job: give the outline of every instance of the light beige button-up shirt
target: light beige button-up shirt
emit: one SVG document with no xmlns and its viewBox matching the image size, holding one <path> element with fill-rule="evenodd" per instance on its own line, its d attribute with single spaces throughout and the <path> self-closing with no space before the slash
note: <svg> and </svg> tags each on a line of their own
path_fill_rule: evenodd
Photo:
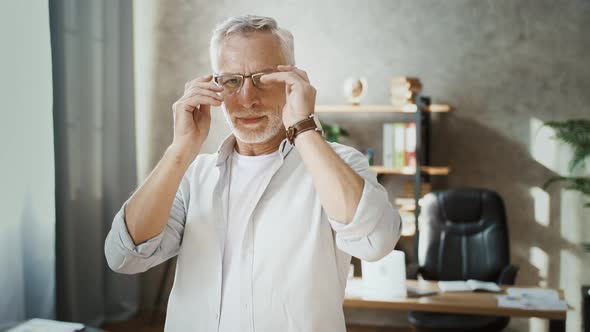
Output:
<svg viewBox="0 0 590 332">
<path fill-rule="evenodd" d="M 321 204 L 312 182 L 312 178 L 295 148 L 285 139 L 279 147 L 279 155 L 268 172 L 272 174 L 258 194 L 249 214 L 244 216 L 248 221 L 242 244 L 241 269 L 241 293 L 242 311 L 239 319 L 243 331 L 258 332 L 294 331 L 345 332 L 345 325 L 342 305 L 351 255 L 364 260 L 375 261 L 391 252 L 400 236 L 401 222 L 399 215 L 390 204 L 386 190 L 379 184 L 365 157 L 353 148 L 335 143 L 329 143 L 338 155 L 365 180 L 360 201 L 352 221 L 346 225 L 328 217 Z M 161 234 L 137 246 L 132 241 L 125 224 L 124 205 L 115 217 L 105 243 L 105 254 L 110 268 L 119 273 L 140 273 L 176 255 L 178 259 L 173 288 L 169 299 L 165 331 L 218 331 L 221 301 L 222 263 L 227 218 L 229 170 L 236 137 L 229 135 L 216 154 L 201 154 L 192 163 L 183 177 L 171 209 L 167 226 Z"/>
</svg>

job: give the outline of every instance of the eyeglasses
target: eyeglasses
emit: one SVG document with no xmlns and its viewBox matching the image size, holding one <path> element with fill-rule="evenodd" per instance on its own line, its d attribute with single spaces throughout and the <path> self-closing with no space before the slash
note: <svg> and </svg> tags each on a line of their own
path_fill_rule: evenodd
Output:
<svg viewBox="0 0 590 332">
<path fill-rule="evenodd" d="M 259 89 L 263 89 L 269 86 L 269 84 L 265 84 L 261 82 L 261 77 L 267 74 L 271 73 L 271 71 L 265 71 L 248 75 L 238 74 L 234 74 L 214 75 L 214 82 L 219 86 L 224 88 L 223 94 L 230 94 L 235 93 L 239 91 L 243 85 L 246 78 L 251 78 L 254 86 Z"/>
</svg>

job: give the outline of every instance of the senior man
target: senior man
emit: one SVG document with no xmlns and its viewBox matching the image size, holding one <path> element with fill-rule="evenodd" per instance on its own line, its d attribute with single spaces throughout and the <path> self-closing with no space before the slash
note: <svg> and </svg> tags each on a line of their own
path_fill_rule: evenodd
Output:
<svg viewBox="0 0 590 332">
<path fill-rule="evenodd" d="M 173 105 L 174 139 L 148 178 L 125 203 L 115 218 L 105 244 L 105 253 L 110 268 L 119 273 L 140 273 L 178 254 L 178 259 L 173 288 L 169 299 L 165 329 L 169 331 L 300 331 L 343 332 L 345 327 L 342 305 L 351 255 L 367 261 L 376 261 L 392 251 L 400 235 L 401 219 L 389 202 L 387 193 L 377 181 L 364 156 L 354 149 L 340 144 L 326 142 L 318 131 L 313 119 L 316 91 L 310 83 L 306 72 L 294 66 L 293 36 L 272 18 L 249 15 L 227 19 L 214 30 L 210 46 L 211 60 L 214 73 L 186 83 L 184 95 Z M 210 130 L 210 106 L 221 106 L 232 132 L 215 154 L 198 154 Z"/>
</svg>

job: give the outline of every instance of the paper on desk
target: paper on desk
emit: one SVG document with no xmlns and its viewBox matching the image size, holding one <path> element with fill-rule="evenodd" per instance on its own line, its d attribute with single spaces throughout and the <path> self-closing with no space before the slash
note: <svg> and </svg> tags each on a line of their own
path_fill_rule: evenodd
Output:
<svg viewBox="0 0 590 332">
<path fill-rule="evenodd" d="M 460 292 L 464 291 L 468 292 L 473 290 L 467 285 L 465 281 L 439 281 L 438 283 L 438 287 L 444 292 Z"/>
<path fill-rule="evenodd" d="M 492 282 L 471 279 L 466 281 L 439 281 L 438 284 L 439 289 L 443 292 L 461 292 L 478 291 L 497 292 L 501 292 L 501 289 L 496 283 Z"/>
<path fill-rule="evenodd" d="M 510 288 L 506 291 L 508 295 L 503 295 L 497 296 L 498 300 L 498 307 L 507 307 L 525 309 L 550 310 L 568 310 L 567 303 L 559 298 L 559 294 L 557 291 L 537 288 Z"/>
<path fill-rule="evenodd" d="M 498 306 L 501 307 L 516 308 L 523 309 L 527 309 L 527 304 L 521 299 L 523 298 L 519 298 L 503 295 L 499 295 L 497 296 L 498 300 Z"/>
<path fill-rule="evenodd" d="M 508 288 L 506 293 L 510 296 L 519 297 L 532 297 L 542 299 L 550 300 L 552 301 L 559 300 L 559 294 L 556 290 L 537 288 Z"/>
<path fill-rule="evenodd" d="M 84 325 L 77 323 L 72 323 L 41 319 L 36 318 L 30 320 L 15 327 L 6 332 L 72 332 L 84 329 Z"/>
</svg>

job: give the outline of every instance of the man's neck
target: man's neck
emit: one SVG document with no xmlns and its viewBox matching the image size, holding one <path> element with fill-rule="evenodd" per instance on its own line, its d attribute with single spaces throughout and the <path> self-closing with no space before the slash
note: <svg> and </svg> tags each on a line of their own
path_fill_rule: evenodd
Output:
<svg viewBox="0 0 590 332">
<path fill-rule="evenodd" d="M 280 131 L 276 136 L 265 142 L 253 144 L 241 142 L 236 136 L 236 144 L 235 148 L 238 153 L 242 155 L 251 156 L 255 156 L 269 154 L 277 151 L 281 143 L 286 137 L 285 131 Z"/>
</svg>

